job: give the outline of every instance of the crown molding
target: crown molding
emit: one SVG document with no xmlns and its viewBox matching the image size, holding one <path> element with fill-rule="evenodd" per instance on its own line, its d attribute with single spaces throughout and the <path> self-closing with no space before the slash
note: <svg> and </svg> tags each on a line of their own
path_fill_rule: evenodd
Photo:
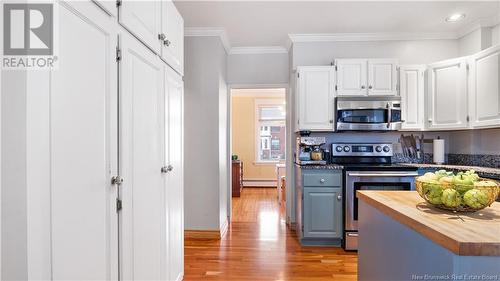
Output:
<svg viewBox="0 0 500 281">
<path fill-rule="evenodd" d="M 226 52 L 227 53 L 229 53 L 231 49 L 231 46 L 227 36 L 227 34 L 224 28 L 204 27 L 186 27 L 184 31 L 184 36 L 187 37 L 219 37 Z"/>
<path fill-rule="evenodd" d="M 399 33 L 332 33 L 310 34 L 289 34 L 290 41 L 293 43 L 304 42 L 338 42 L 361 41 L 388 41 L 411 40 L 426 40 L 449 39 L 457 39 L 457 34 L 454 32 L 428 33 L 418 33 L 403 32 Z"/>
<path fill-rule="evenodd" d="M 232 47 L 230 50 L 229 54 L 231 55 L 252 54 L 287 54 L 288 50 L 285 48 L 281 46 L 257 46 L 253 47 Z"/>
</svg>

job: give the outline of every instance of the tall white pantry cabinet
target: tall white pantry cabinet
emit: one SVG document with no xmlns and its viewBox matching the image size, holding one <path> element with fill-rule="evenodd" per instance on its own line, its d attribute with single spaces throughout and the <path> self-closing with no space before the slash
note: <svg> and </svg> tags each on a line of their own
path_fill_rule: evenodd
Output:
<svg viewBox="0 0 500 281">
<path fill-rule="evenodd" d="M 109 1 L 56 1 L 59 38 L 58 49 L 59 65 L 53 70 L 2 73 L 2 135 L 6 137 L 2 145 L 2 264 L 1 280 L 183 280 L 183 104 L 182 57 L 183 21 L 172 2 L 132 2 L 124 0 L 120 5 L 109 5 Z M 130 23 L 121 14 L 125 3 L 132 4 L 139 11 L 149 11 L 140 5 L 159 5 L 157 23 L 171 34 L 169 46 L 158 35 L 159 49 L 151 48 L 151 38 L 142 38 L 124 27 Z M 157 15 L 141 14 L 143 20 Z M 169 18 L 173 18 L 173 25 L 168 25 Z"/>
</svg>

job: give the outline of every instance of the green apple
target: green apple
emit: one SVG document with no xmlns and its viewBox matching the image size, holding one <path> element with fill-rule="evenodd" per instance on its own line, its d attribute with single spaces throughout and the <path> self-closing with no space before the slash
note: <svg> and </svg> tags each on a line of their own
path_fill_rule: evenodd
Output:
<svg viewBox="0 0 500 281">
<path fill-rule="evenodd" d="M 478 209 L 486 207 L 488 203 L 488 197 L 486 193 L 480 190 L 476 189 L 471 189 L 465 193 L 463 198 L 466 205 L 472 208 Z"/>
<path fill-rule="evenodd" d="M 469 170 L 464 173 L 467 177 L 474 182 L 479 181 L 480 178 L 478 174 L 473 170 Z"/>
<path fill-rule="evenodd" d="M 423 175 L 426 179 L 433 180 L 437 180 L 439 179 L 437 175 L 436 174 L 431 172 L 428 172 Z"/>
<path fill-rule="evenodd" d="M 460 205 L 462 200 L 461 199 L 460 193 L 453 189 L 449 188 L 443 191 L 441 199 L 443 204 L 448 207 L 456 207 Z"/>
<path fill-rule="evenodd" d="M 488 180 L 484 180 L 482 181 L 478 181 L 474 183 L 474 187 L 488 187 L 492 188 L 493 187 L 497 187 L 497 183 L 493 181 Z"/>
<path fill-rule="evenodd" d="M 445 177 L 441 177 L 439 180 L 440 183 L 445 184 L 452 184 L 453 182 L 454 176 L 443 176 Z"/>
<path fill-rule="evenodd" d="M 425 196 L 430 203 L 435 204 L 442 204 L 442 199 L 441 199 L 443 191 L 443 189 L 439 181 L 434 180 L 430 180 L 430 181 L 423 183 L 423 187 L 425 195 Z"/>
<path fill-rule="evenodd" d="M 453 178 L 452 182 L 456 190 L 461 194 L 463 194 L 474 187 L 474 181 L 467 175 L 461 172 L 454 177 Z"/>
</svg>

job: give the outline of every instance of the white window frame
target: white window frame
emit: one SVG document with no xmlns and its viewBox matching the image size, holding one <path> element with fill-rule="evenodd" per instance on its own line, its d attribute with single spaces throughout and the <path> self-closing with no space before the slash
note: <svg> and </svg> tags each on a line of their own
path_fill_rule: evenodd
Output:
<svg viewBox="0 0 500 281">
<path fill-rule="evenodd" d="M 286 108 L 285 99 L 255 99 L 255 134 L 254 132 L 255 139 L 255 159 L 254 163 L 263 165 L 270 164 L 275 164 L 280 163 L 285 161 L 287 159 L 279 160 L 261 160 L 259 152 L 260 150 L 260 144 L 261 140 L 260 131 L 260 127 L 261 123 L 270 126 L 274 126 L 278 125 L 281 126 L 285 126 L 286 130 L 286 114 L 282 120 L 270 120 L 260 121 L 260 113 L 259 108 L 266 105 L 271 106 L 282 106 L 285 110 L 287 115 Z M 269 145 L 271 146 L 271 142 Z M 285 140 L 286 143 L 286 137 Z"/>
</svg>

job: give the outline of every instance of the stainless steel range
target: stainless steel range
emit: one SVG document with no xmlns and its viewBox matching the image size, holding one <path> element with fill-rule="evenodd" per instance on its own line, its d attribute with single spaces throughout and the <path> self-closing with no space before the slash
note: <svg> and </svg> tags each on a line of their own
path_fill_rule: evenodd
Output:
<svg viewBox="0 0 500 281">
<path fill-rule="evenodd" d="M 344 165 L 344 207 L 344 240 L 343 245 L 345 250 L 357 250 L 358 230 L 358 200 L 355 193 L 359 190 L 415 190 L 415 176 L 417 176 L 417 168 L 396 165 L 392 164 L 391 159 L 393 152 L 392 144 L 388 143 L 332 143 L 332 162 Z"/>
</svg>

